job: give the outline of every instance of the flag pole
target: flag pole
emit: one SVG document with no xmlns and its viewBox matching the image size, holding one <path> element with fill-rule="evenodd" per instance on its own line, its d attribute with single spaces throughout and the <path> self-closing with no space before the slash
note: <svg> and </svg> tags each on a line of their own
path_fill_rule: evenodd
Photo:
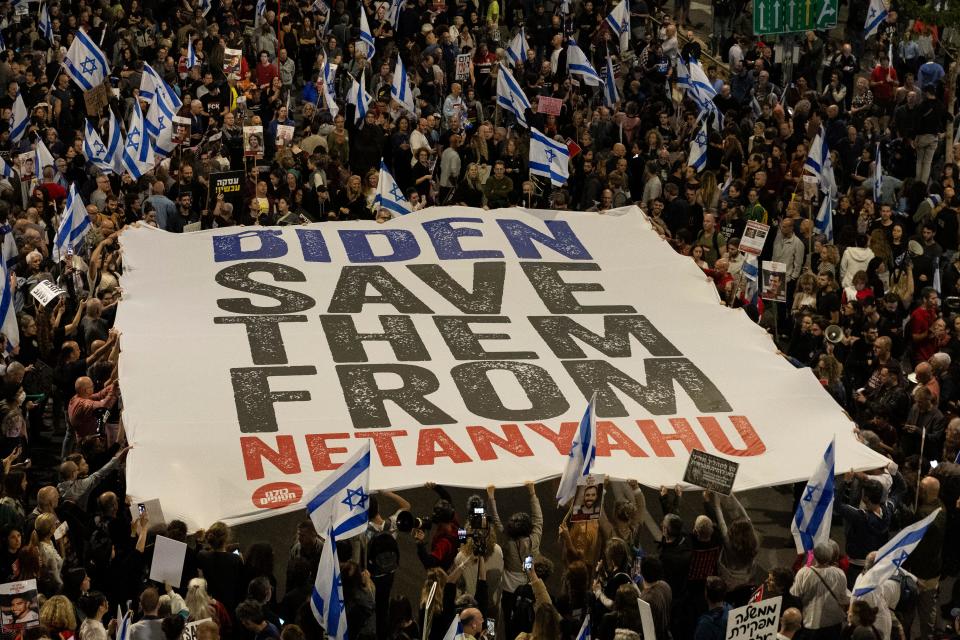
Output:
<svg viewBox="0 0 960 640">
<path fill-rule="evenodd" d="M 923 477 L 923 454 L 925 446 L 926 433 L 927 431 L 925 424 L 922 428 L 921 444 L 920 451 L 917 474 L 917 483 L 914 506 L 914 512 L 916 512 L 918 507 L 921 482 Z"/>
</svg>

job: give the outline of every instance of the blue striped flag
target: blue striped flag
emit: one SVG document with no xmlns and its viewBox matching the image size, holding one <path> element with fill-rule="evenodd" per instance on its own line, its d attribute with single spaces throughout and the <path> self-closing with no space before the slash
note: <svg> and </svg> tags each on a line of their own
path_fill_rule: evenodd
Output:
<svg viewBox="0 0 960 640">
<path fill-rule="evenodd" d="M 377 189 L 374 201 L 374 205 L 375 209 L 383 208 L 397 215 L 405 215 L 413 212 L 401 189 L 391 174 L 387 169 L 383 160 L 381 159 Z"/>
<path fill-rule="evenodd" d="M 459 614 L 455 614 L 451 623 L 442 640 L 463 640 L 463 625 Z"/>
<path fill-rule="evenodd" d="M 607 24 L 619 40 L 621 53 L 625 52 L 629 48 L 630 26 L 630 13 L 629 0 L 621 0 L 619 4 L 607 15 L 605 19 Z"/>
<path fill-rule="evenodd" d="M 821 205 L 814 223 L 814 227 L 817 233 L 823 235 L 828 243 L 833 243 L 834 238 L 833 229 L 833 220 L 832 201 L 829 195 L 824 195 Z"/>
<path fill-rule="evenodd" d="M 82 90 L 87 91 L 103 83 L 110 73 L 110 67 L 104 54 L 82 29 L 75 32 L 73 41 L 63 62 L 68 74 Z"/>
<path fill-rule="evenodd" d="M 592 634 L 590 619 L 590 615 L 588 613 L 585 617 L 581 627 L 576 637 L 576 640 L 591 640 Z"/>
<path fill-rule="evenodd" d="M 311 609 L 317 621 L 324 629 L 331 640 L 344 640 L 348 639 L 345 604 L 340 573 L 340 565 L 337 554 L 336 545 L 336 538 L 332 528 L 323 529 L 326 533 L 326 539 L 321 554 L 315 583 L 310 600 Z"/>
<path fill-rule="evenodd" d="M 40 33 L 49 43 L 53 43 L 54 33 L 51 20 L 49 15 L 49 11 L 46 3 L 42 3 L 40 8 L 38 18 L 38 29 Z"/>
<path fill-rule="evenodd" d="M 866 40 L 876 33 L 880 25 L 887 18 L 888 12 L 882 0 L 870 0 L 869 8 L 864 27 L 863 39 Z"/>
<path fill-rule="evenodd" d="M 687 165 L 694 168 L 698 173 L 704 169 L 706 165 L 708 145 L 707 118 L 701 118 L 701 124 L 690 143 L 690 148 Z"/>
<path fill-rule="evenodd" d="M 29 123 L 29 112 L 28 112 L 21 94 L 20 95 L 19 91 L 13 105 L 9 121 L 9 137 L 11 142 L 15 144 L 21 140 L 27 130 Z"/>
<path fill-rule="evenodd" d="M 193 45 L 193 41 L 192 37 L 188 37 L 187 50 L 186 63 L 186 67 L 190 69 L 196 66 L 198 62 L 195 50 Z"/>
<path fill-rule="evenodd" d="M 829 191 L 830 178 L 826 174 L 829 157 L 829 149 L 825 137 L 825 129 L 821 126 L 812 143 L 804 163 L 804 168 L 809 170 L 816 176 L 821 192 L 826 193 Z"/>
<path fill-rule="evenodd" d="M 4 161 L 2 157 L 0 157 L 0 175 L 7 178 L 14 178 L 14 171 L 11 166 Z"/>
<path fill-rule="evenodd" d="M 375 41 L 368 23 L 368 19 L 362 2 L 360 5 L 360 42 L 365 46 L 365 53 L 367 60 L 372 60 L 375 54 Z"/>
<path fill-rule="evenodd" d="M 52 255 L 55 262 L 59 262 L 72 252 L 74 248 L 78 246 L 90 228 L 90 223 L 85 206 L 75 186 L 72 182 L 66 199 L 64 211 L 53 244 Z"/>
<path fill-rule="evenodd" d="M 123 167 L 129 172 L 134 179 L 139 179 L 153 167 L 154 161 L 154 155 L 149 133 L 145 125 L 145 119 L 138 100 L 134 100 L 132 113 L 127 131 L 127 139 L 121 151 L 121 155 Z"/>
<path fill-rule="evenodd" d="M 857 578 L 853 591 L 853 597 L 859 599 L 872 592 L 900 570 L 903 564 L 922 539 L 928 528 L 942 510 L 938 508 L 923 519 L 912 525 L 903 529 L 887 543 L 876 552 L 876 558 L 874 564 Z"/>
<path fill-rule="evenodd" d="M 576 433 L 571 443 L 571 447 L 565 468 L 561 477 L 556 497 L 559 507 L 568 504 L 576 495 L 577 487 L 590 473 L 596 458 L 596 418 L 595 413 L 596 393 L 594 393 L 581 420 Z"/>
<path fill-rule="evenodd" d="M 402 60 L 398 53 L 391 84 L 391 97 L 411 113 L 415 113 L 415 106 L 408 75 Z"/>
<path fill-rule="evenodd" d="M 355 106 L 354 121 L 355 125 L 362 126 L 366 114 L 373 97 L 365 90 L 365 71 L 361 71 L 360 80 L 352 79 L 352 84 L 350 92 L 348 95 L 348 103 Z"/>
<path fill-rule="evenodd" d="M 878 142 L 876 154 L 876 159 L 873 180 L 873 200 L 878 203 L 881 201 L 883 181 L 883 172 L 881 156 L 881 149 Z"/>
<path fill-rule="evenodd" d="M 499 63 L 497 78 L 497 104 L 514 115 L 520 125 L 528 127 L 525 115 L 526 110 L 531 108 L 530 102 L 509 70 L 503 63 Z"/>
<path fill-rule="evenodd" d="M 34 149 L 34 171 L 37 179 L 41 179 L 43 175 L 43 171 L 46 167 L 51 166 L 55 167 L 55 159 L 42 140 L 38 136 Z"/>
<path fill-rule="evenodd" d="M 567 147 L 549 138 L 534 127 L 530 127 L 529 174 L 550 178 L 552 185 L 558 187 L 566 184 L 569 177 L 569 151 Z"/>
<path fill-rule="evenodd" d="M 569 38 L 567 52 L 567 62 L 568 74 L 580 77 L 586 85 L 595 87 L 601 85 L 601 78 L 589 61 L 586 55 L 573 38 Z"/>
<path fill-rule="evenodd" d="M 129 640 L 131 627 L 131 613 L 129 610 L 126 614 L 122 614 L 121 606 L 118 604 L 117 617 L 118 624 L 116 629 L 115 640 Z"/>
<path fill-rule="evenodd" d="M 107 160 L 107 147 L 103 142 L 100 136 L 88 119 L 85 124 L 85 131 L 83 147 L 83 152 L 88 161 L 102 171 L 108 173 L 113 171 L 113 163 Z"/>
<path fill-rule="evenodd" d="M 365 439 L 363 445 L 346 461 L 337 469 L 326 476 L 322 482 L 311 492 L 306 500 L 308 514 L 318 531 L 326 531 L 329 527 L 337 538 L 348 538 L 366 531 L 368 519 L 371 452 L 369 439 Z"/>
<path fill-rule="evenodd" d="M 604 104 L 613 110 L 619 98 L 611 57 L 608 55 L 606 59 L 606 64 L 604 70 L 603 84 L 604 88 L 603 94 L 604 96 Z"/>
<path fill-rule="evenodd" d="M 12 284 L 6 261 L 0 259 L 0 277 L 2 277 L 2 290 L 0 290 L 0 325 L 0 329 L 7 340 L 7 346 L 8 350 L 14 350 L 19 344 L 19 332 L 14 301 L 14 293 Z"/>
<path fill-rule="evenodd" d="M 521 28 L 511 41 L 506 50 L 508 62 L 511 66 L 526 63 L 528 52 L 528 45 L 525 36 L 524 28 Z"/>
<path fill-rule="evenodd" d="M 834 503 L 835 489 L 834 479 L 835 459 L 835 441 L 831 441 L 824 454 L 820 463 L 806 485 L 803 496 L 799 502 L 791 527 L 798 554 L 812 551 L 815 545 L 829 540 Z"/>
</svg>

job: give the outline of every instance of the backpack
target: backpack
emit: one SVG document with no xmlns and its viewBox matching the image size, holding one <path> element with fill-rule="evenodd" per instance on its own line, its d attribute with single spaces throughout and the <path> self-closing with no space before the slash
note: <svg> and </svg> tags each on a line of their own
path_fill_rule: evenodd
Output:
<svg viewBox="0 0 960 640">
<path fill-rule="evenodd" d="M 535 599 L 532 587 L 527 583 L 516 588 L 514 595 L 515 599 L 513 608 L 511 612 L 507 627 L 514 635 L 524 632 L 528 633 L 532 631 L 534 616 Z"/>
<path fill-rule="evenodd" d="M 380 576 L 394 573 L 399 567 L 400 554 L 398 544 L 394 536 L 389 533 L 381 532 L 374 536 L 368 543 L 367 548 L 368 568 L 372 576 Z"/>
<path fill-rule="evenodd" d="M 890 579 L 900 584 L 900 595 L 896 605 L 894 611 L 898 613 L 903 613 L 912 612 L 916 606 L 919 594 L 919 587 L 916 579 L 912 576 L 903 571 L 899 571 Z"/>
</svg>

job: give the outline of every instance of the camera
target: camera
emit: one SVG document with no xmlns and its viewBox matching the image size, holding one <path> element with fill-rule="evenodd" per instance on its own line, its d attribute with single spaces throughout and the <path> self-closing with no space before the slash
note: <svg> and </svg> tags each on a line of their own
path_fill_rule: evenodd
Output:
<svg viewBox="0 0 960 640">
<path fill-rule="evenodd" d="M 413 515 L 410 511 L 400 511 L 396 517 L 396 522 L 397 528 L 400 532 L 407 533 L 414 529 L 418 529 L 426 531 L 432 527 L 433 522 L 431 518 L 426 516 L 422 516 L 418 517 Z"/>
</svg>

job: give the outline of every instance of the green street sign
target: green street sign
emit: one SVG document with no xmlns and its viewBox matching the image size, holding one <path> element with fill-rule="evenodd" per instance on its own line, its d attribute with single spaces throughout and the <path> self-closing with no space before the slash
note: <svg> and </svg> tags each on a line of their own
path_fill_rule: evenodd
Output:
<svg viewBox="0 0 960 640">
<path fill-rule="evenodd" d="M 753 15 L 753 27 L 755 35 L 785 34 L 833 28 L 837 25 L 838 7 L 838 0 L 754 0 Z"/>
</svg>

